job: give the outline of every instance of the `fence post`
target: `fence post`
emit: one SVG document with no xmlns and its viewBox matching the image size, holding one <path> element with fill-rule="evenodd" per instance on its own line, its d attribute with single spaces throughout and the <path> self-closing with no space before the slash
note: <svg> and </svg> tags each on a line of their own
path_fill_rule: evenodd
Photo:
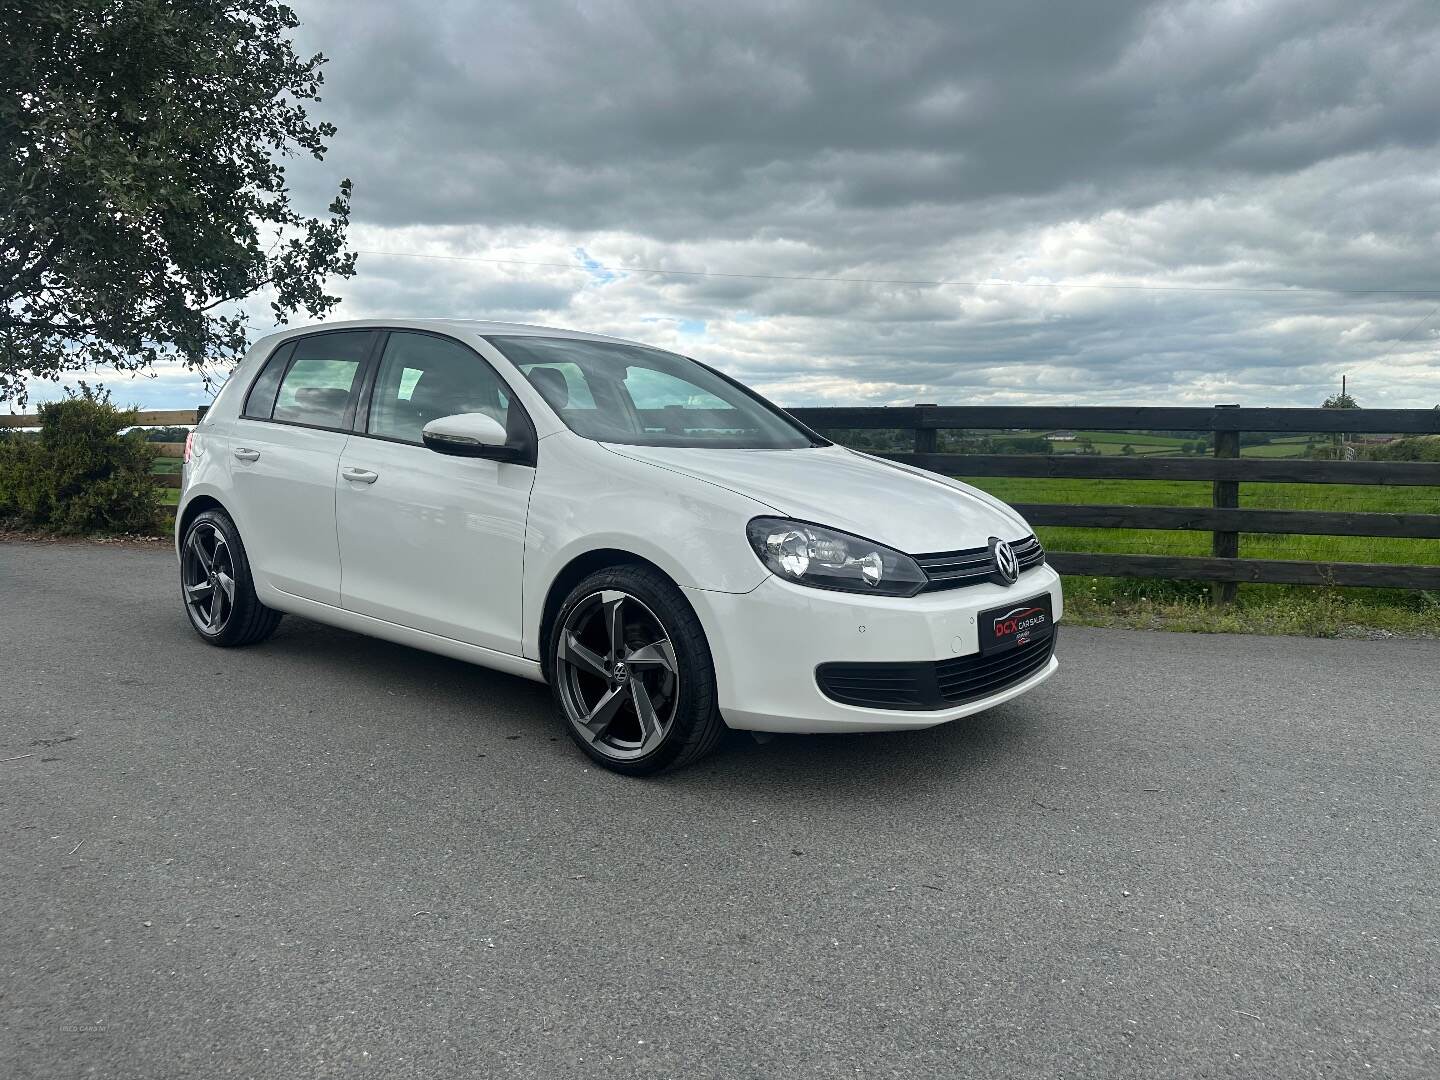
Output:
<svg viewBox="0 0 1440 1080">
<path fill-rule="evenodd" d="M 1212 505 L 1217 508 L 1237 508 L 1239 504 L 1239 481 L 1229 480 L 1215 480 L 1213 484 Z M 1215 459 L 1233 459 L 1240 457 L 1240 433 L 1236 431 L 1215 431 L 1214 455 Z M 1216 531 L 1212 533 L 1212 553 L 1215 557 L 1234 558 L 1239 557 L 1239 533 Z M 1236 599 L 1238 582 L 1212 582 L 1211 592 L 1212 604 L 1218 606 L 1228 605 Z M 1235 408 L 1239 405 L 1216 405 L 1216 409 Z"/>
<path fill-rule="evenodd" d="M 937 429 L 932 427 L 922 427 L 917 424 L 914 430 L 914 453 L 919 454 L 932 454 L 937 452 Z M 916 403 L 915 408 L 919 409 L 936 407 L 935 403 Z"/>
</svg>

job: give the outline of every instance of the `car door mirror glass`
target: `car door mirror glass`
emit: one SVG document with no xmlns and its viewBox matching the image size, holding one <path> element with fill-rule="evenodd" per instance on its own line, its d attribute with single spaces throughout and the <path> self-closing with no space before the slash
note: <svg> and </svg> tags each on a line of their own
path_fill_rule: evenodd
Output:
<svg viewBox="0 0 1440 1080">
<path fill-rule="evenodd" d="M 458 456 L 495 457 L 503 456 L 507 448 L 507 433 L 499 422 L 485 413 L 466 413 L 436 418 L 423 426 L 422 437 L 425 446 L 436 452 Z"/>
</svg>

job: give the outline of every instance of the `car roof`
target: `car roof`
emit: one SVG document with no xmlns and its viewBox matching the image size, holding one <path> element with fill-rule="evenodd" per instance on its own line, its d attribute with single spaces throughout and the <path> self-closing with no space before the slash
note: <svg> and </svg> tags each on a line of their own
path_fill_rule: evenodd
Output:
<svg viewBox="0 0 1440 1080">
<path fill-rule="evenodd" d="M 440 318 L 375 317 L 364 319 L 335 321 L 285 328 L 269 338 L 288 338 L 305 334 L 336 329 L 405 328 L 439 330 L 474 334 L 482 337 L 499 336 L 526 336 L 577 339 L 636 345 L 644 344 L 619 338 L 567 329 L 527 324 L 468 319 Z"/>
</svg>

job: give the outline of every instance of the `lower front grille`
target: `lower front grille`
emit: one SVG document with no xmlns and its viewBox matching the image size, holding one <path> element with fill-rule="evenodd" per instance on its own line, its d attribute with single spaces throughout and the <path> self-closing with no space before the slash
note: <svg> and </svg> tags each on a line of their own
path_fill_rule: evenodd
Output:
<svg viewBox="0 0 1440 1080">
<path fill-rule="evenodd" d="M 817 684 L 826 696 L 843 704 L 882 709 L 912 711 L 941 710 L 989 697 L 1036 675 L 1047 665 L 1053 654 L 1058 633 L 1058 625 L 1047 639 L 987 656 L 974 654 L 937 662 L 867 663 L 826 663 L 816 669 Z"/>
</svg>

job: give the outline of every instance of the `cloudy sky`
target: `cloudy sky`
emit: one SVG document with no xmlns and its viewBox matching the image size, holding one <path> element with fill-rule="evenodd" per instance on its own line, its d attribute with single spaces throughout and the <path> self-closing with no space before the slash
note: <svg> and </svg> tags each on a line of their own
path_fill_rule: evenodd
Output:
<svg viewBox="0 0 1440 1080">
<path fill-rule="evenodd" d="M 318 212 L 342 175 L 355 180 L 353 246 L 364 253 L 337 316 L 448 315 L 545 323 L 616 334 L 676 349 L 718 365 L 787 404 L 943 402 L 1317 405 L 1346 372 L 1362 405 L 1427 407 L 1440 401 L 1440 11 L 1434 0 L 922 3 L 773 0 L 700 3 L 431 0 L 423 10 L 388 0 L 300 1 L 301 47 L 330 56 L 322 115 L 341 128 L 323 167 L 295 169 L 298 193 Z M 171 377 L 135 387 L 147 404 L 196 400 L 193 381 Z"/>
</svg>

